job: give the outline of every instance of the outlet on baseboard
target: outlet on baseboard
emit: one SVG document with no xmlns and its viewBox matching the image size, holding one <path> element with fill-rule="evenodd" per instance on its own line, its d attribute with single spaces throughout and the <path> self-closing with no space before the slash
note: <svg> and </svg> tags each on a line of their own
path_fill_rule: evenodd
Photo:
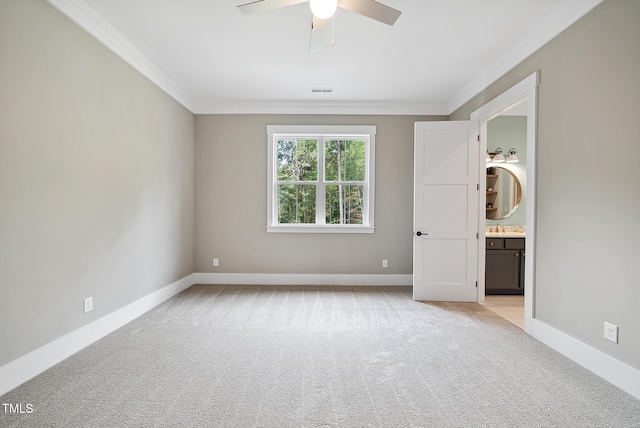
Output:
<svg viewBox="0 0 640 428">
<path fill-rule="evenodd" d="M 92 297 L 88 297 L 83 300 L 83 313 L 86 313 L 92 310 L 93 308 L 93 299 Z"/>
<path fill-rule="evenodd" d="M 219 265 L 219 259 L 217 258 L 213 258 L 213 265 L 214 267 L 218 267 Z"/>
<path fill-rule="evenodd" d="M 382 262 L 382 266 L 383 268 L 387 268 L 388 266 L 388 261 L 387 259 L 383 259 Z"/>
<path fill-rule="evenodd" d="M 617 326 L 607 322 L 604 322 L 604 338 L 612 342 L 617 344 L 618 342 L 618 328 Z"/>
</svg>

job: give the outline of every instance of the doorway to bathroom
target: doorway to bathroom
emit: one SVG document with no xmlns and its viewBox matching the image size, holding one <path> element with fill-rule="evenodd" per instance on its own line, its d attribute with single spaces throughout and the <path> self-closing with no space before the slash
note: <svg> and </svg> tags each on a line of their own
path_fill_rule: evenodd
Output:
<svg viewBox="0 0 640 428">
<path fill-rule="evenodd" d="M 482 168 L 480 184 L 480 208 L 479 228 L 482 242 L 496 245 L 496 250 L 491 250 L 490 256 L 498 260 L 502 257 L 510 262 L 506 276 L 520 281 L 524 289 L 523 296 L 519 297 L 515 291 L 508 295 L 487 295 L 487 291 L 491 291 L 486 282 L 487 268 L 487 251 L 479 251 L 478 276 L 478 302 L 523 328 L 527 333 L 531 334 L 532 320 L 535 316 L 535 195 L 537 107 L 537 89 L 539 82 L 539 73 L 535 72 L 525 79 L 471 114 L 471 119 L 480 121 L 481 153 L 495 153 L 502 151 L 503 156 L 507 157 L 513 147 L 519 159 L 517 168 L 512 164 L 504 171 L 511 172 L 515 179 L 521 183 L 522 200 L 518 201 L 520 205 L 513 207 L 518 197 L 517 191 L 512 190 L 503 196 L 495 196 L 492 183 L 488 183 L 485 173 L 486 169 Z M 521 144 L 504 135 L 504 130 L 498 129 L 508 127 L 524 126 L 525 133 Z M 499 163 L 480 161 L 494 168 Z M 499 210 L 508 215 L 497 215 L 489 214 Z M 501 244 L 505 254 L 496 251 Z M 525 144 L 519 149 L 511 146 L 511 140 L 514 146 Z M 496 146 L 510 144 L 508 148 Z M 489 172 L 499 172 L 496 168 Z M 520 278 L 515 277 L 521 273 Z M 522 229 L 517 228 L 524 225 Z"/>
<path fill-rule="evenodd" d="M 485 299 L 481 304 L 519 327 L 524 329 L 524 284 L 526 227 L 527 177 L 526 165 L 527 113 L 527 103 L 523 102 L 501 113 L 487 123 L 486 184 L 486 194 L 485 215 L 486 223 L 484 249 L 486 258 L 485 269 Z"/>
</svg>

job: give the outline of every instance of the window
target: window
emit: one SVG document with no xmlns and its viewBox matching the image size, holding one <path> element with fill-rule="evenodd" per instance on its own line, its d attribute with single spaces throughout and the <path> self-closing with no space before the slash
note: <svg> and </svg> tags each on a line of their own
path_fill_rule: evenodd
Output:
<svg viewBox="0 0 640 428">
<path fill-rule="evenodd" d="M 279 126 L 268 126 L 268 193 L 267 232 L 336 233 L 374 233 L 373 215 L 375 126 Z"/>
</svg>

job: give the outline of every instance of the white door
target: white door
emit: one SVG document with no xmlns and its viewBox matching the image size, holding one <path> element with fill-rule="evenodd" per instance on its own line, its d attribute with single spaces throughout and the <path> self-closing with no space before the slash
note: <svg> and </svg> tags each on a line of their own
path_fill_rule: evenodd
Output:
<svg viewBox="0 0 640 428">
<path fill-rule="evenodd" d="M 478 236 L 479 210 L 479 123 L 475 121 L 452 121 L 448 122 L 416 122 L 415 127 L 414 158 L 414 239 L 413 266 L 413 300 L 477 302 L 478 258 L 479 245 Z"/>
</svg>

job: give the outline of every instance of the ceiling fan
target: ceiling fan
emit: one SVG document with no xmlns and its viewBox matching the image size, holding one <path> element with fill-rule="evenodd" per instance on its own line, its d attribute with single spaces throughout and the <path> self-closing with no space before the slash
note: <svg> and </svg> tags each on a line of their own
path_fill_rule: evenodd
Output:
<svg viewBox="0 0 640 428">
<path fill-rule="evenodd" d="M 259 0 L 238 6 L 239 10 L 246 15 L 259 13 L 271 10 L 303 3 L 309 2 L 312 14 L 311 36 L 310 40 L 309 53 L 321 52 L 328 19 L 332 17 L 338 7 L 354 12 L 389 25 L 393 25 L 402 12 L 373 0 Z"/>
</svg>

